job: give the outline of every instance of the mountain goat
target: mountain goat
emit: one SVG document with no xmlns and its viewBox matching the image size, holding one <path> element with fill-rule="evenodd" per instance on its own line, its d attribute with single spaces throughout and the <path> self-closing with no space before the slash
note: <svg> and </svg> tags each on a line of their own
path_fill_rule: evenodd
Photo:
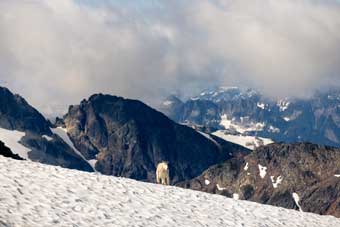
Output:
<svg viewBox="0 0 340 227">
<path fill-rule="evenodd" d="M 168 166 L 168 162 L 164 162 L 164 161 L 160 163 L 159 163 L 157 167 L 156 174 L 156 180 L 158 184 L 167 185 L 171 184 L 170 183 L 169 170 Z"/>
</svg>

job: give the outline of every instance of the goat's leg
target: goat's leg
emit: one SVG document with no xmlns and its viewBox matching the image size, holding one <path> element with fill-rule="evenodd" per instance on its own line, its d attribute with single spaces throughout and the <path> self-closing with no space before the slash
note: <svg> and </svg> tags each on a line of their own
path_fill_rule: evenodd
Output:
<svg viewBox="0 0 340 227">
<path fill-rule="evenodd" d="M 158 174 L 156 174 L 156 180 L 157 184 L 160 184 L 161 182 L 161 180 Z"/>
</svg>

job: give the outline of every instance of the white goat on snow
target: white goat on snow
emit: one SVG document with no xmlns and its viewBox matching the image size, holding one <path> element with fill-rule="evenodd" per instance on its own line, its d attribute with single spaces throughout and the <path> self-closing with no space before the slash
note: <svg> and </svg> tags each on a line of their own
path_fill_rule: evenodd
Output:
<svg viewBox="0 0 340 227">
<path fill-rule="evenodd" d="M 163 161 L 157 165 L 156 176 L 156 180 L 158 184 L 167 185 L 171 184 L 170 183 L 169 171 L 168 162 Z"/>
</svg>

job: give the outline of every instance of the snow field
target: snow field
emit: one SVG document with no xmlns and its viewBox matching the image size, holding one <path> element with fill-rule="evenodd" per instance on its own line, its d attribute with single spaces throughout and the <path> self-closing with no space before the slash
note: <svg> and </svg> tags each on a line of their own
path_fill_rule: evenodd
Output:
<svg viewBox="0 0 340 227">
<path fill-rule="evenodd" d="M 156 226 L 208 226 L 239 227 L 243 226 L 252 227 L 330 227 L 340 226 L 340 220 L 333 217 L 305 213 L 243 201 L 238 201 L 221 196 L 172 187 L 139 182 L 133 180 L 77 171 L 25 161 L 18 161 L 0 157 L 0 226 L 30 226 L 34 227 L 45 226 Z"/>
</svg>

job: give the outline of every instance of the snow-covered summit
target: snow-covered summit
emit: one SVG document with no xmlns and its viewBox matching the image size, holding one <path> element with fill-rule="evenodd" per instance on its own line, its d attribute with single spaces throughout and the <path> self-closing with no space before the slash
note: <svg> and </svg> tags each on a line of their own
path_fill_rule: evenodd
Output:
<svg viewBox="0 0 340 227">
<path fill-rule="evenodd" d="M 233 99 L 246 98 L 250 98 L 259 95 L 259 94 L 256 90 L 247 88 L 242 88 L 231 86 L 232 87 L 221 86 L 223 87 L 218 87 L 214 89 L 210 89 L 202 91 L 199 95 L 191 98 L 191 100 L 199 100 L 197 99 L 204 100 L 208 100 L 216 102 L 225 101 Z"/>
<path fill-rule="evenodd" d="M 143 183 L 127 179 L 112 177 L 49 166 L 28 161 L 17 161 L 0 157 L 0 226 L 85 226 L 211 226 L 284 227 L 317 227 L 340 226 L 340 219 L 328 216 L 322 216 L 300 212 L 243 201 L 238 201 L 220 196 L 172 187 Z"/>
</svg>

